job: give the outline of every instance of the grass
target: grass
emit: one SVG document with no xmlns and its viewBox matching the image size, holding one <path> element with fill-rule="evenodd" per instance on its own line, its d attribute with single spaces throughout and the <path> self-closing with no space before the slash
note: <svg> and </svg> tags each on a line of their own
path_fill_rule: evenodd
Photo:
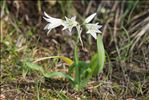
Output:
<svg viewBox="0 0 149 100">
<path fill-rule="evenodd" d="M 124 1 L 104 1 L 98 2 L 97 0 L 93 1 L 90 0 L 86 1 L 82 0 L 81 2 L 77 1 L 75 2 L 70 0 L 65 2 L 59 1 L 52 5 L 51 3 L 39 1 L 34 3 L 34 5 L 32 1 L 17 1 L 13 2 L 2 0 L 0 4 L 1 6 L 1 20 L 0 22 L 1 26 L 0 39 L 1 37 L 0 44 L 1 51 L 0 53 L 1 67 L 0 69 L 1 75 L 0 79 L 1 93 L 0 97 L 4 96 L 6 99 L 11 100 L 15 99 L 24 100 L 32 99 L 45 100 L 54 100 L 52 99 L 61 100 L 80 99 L 86 100 L 90 99 L 97 100 L 101 99 L 106 100 L 113 100 L 117 99 L 121 100 L 131 98 L 146 100 L 149 99 L 148 93 L 149 95 L 149 56 L 148 58 L 149 52 L 148 48 L 149 40 L 148 22 L 149 23 L 148 17 L 149 1 L 132 1 L 128 2 Z M 70 85 L 67 81 L 61 78 L 48 79 L 41 76 L 41 74 L 34 71 L 30 71 L 26 76 L 25 70 L 23 71 L 24 62 L 23 61 L 24 59 L 33 61 L 37 59 L 42 58 L 47 56 L 60 55 L 69 56 L 67 57 L 73 58 L 73 51 L 71 51 L 75 48 L 71 45 L 74 43 L 74 35 L 72 36 L 67 35 L 66 32 L 60 32 L 59 29 L 53 30 L 48 36 L 43 29 L 45 23 L 42 18 L 43 11 L 47 11 L 50 15 L 56 17 L 73 16 L 74 14 L 78 16 L 78 20 L 81 20 L 92 13 L 97 10 L 98 15 L 95 21 L 103 25 L 102 30 L 102 34 L 104 37 L 104 42 L 106 50 L 106 62 L 103 73 L 100 74 L 97 78 L 93 78 L 88 84 L 84 91 L 79 92 L 73 91 Z M 79 59 L 88 61 L 93 54 L 96 50 L 95 41 L 89 37 L 88 39 L 86 34 L 82 35 L 84 42 L 84 48 L 80 48 Z M 58 60 L 46 60 L 38 62 L 38 63 L 48 70 L 53 71 L 63 70 L 60 66 L 67 68 L 66 64 Z M 91 48 L 88 44 L 92 44 Z"/>
</svg>

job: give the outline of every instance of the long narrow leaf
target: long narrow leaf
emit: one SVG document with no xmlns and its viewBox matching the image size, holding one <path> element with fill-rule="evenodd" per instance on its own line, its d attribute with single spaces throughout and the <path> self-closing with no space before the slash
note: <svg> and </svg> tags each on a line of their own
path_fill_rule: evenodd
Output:
<svg viewBox="0 0 149 100">
<path fill-rule="evenodd" d="M 64 73 L 60 72 L 48 72 L 44 74 L 45 77 L 50 78 L 58 76 L 63 77 L 73 82 L 74 82 L 74 79 L 70 76 Z"/>
<path fill-rule="evenodd" d="M 91 74 L 90 72 L 91 75 L 89 76 L 96 75 L 94 74 L 96 69 L 98 68 L 96 68 L 98 65 L 98 54 L 97 53 L 93 56 L 92 56 L 89 66 L 91 70 Z"/>
<path fill-rule="evenodd" d="M 34 63 L 29 62 L 25 62 L 25 65 L 29 68 L 33 70 L 40 71 L 42 73 L 44 73 L 44 69 L 40 66 Z"/>
<path fill-rule="evenodd" d="M 95 76 L 102 71 L 103 67 L 104 67 L 105 57 L 105 52 L 102 40 L 102 36 L 101 38 L 100 33 L 97 38 L 97 51 L 98 53 L 93 56 L 90 63 L 89 67 L 91 68 L 92 72 L 91 74 L 94 76 Z"/>
<path fill-rule="evenodd" d="M 72 77 L 64 73 L 60 72 L 45 72 L 43 68 L 40 66 L 34 63 L 29 62 L 25 62 L 26 66 L 31 69 L 33 70 L 40 71 L 45 77 L 50 78 L 51 76 L 51 78 L 56 76 L 60 76 L 65 78 L 73 82 L 74 80 Z"/>
<path fill-rule="evenodd" d="M 49 56 L 51 57 L 46 57 L 40 58 L 35 61 L 34 62 L 34 63 L 37 62 L 48 59 L 54 58 L 58 58 L 62 60 L 68 64 L 68 65 L 72 65 L 73 63 L 73 62 L 70 58 L 63 56 Z"/>
<path fill-rule="evenodd" d="M 105 52 L 103 43 L 102 38 L 100 35 L 101 34 L 98 34 L 97 43 L 98 57 L 98 65 L 96 69 L 94 75 L 95 73 L 95 75 L 99 73 L 103 70 L 105 59 Z"/>
<path fill-rule="evenodd" d="M 85 75 L 86 71 L 88 71 L 88 67 L 89 69 L 88 65 L 89 64 L 83 61 L 79 61 L 78 65 L 78 69 L 81 77 L 82 76 Z M 75 64 L 73 64 L 69 67 L 68 74 L 71 75 L 72 75 L 75 70 Z"/>
</svg>

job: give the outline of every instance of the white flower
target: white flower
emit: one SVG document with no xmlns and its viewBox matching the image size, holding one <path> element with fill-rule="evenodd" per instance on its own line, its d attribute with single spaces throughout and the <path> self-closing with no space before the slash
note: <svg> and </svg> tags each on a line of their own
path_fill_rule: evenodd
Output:
<svg viewBox="0 0 149 100">
<path fill-rule="evenodd" d="M 62 25 L 63 21 L 63 20 L 56 18 L 54 18 L 50 16 L 45 12 L 44 13 L 45 17 L 42 17 L 48 22 L 49 22 L 44 28 L 44 30 L 48 30 L 48 33 L 53 29 L 61 25 Z"/>
<path fill-rule="evenodd" d="M 96 15 L 96 13 L 93 14 L 86 18 L 84 22 L 87 23 L 89 23 Z"/>
<path fill-rule="evenodd" d="M 98 23 L 94 24 L 90 23 L 91 24 L 86 24 L 86 27 L 88 31 L 85 33 L 88 33 L 92 35 L 95 39 L 97 39 L 97 35 L 95 34 L 100 33 L 102 32 L 98 29 L 102 27 L 101 25 L 98 25 Z"/>
<path fill-rule="evenodd" d="M 93 24 L 94 23 L 89 23 L 96 15 L 96 13 L 95 13 L 91 15 L 85 19 L 84 23 L 88 31 L 85 33 L 88 33 L 92 35 L 96 40 L 97 38 L 97 33 L 101 33 L 101 31 L 99 29 L 103 26 L 99 25 L 97 24 L 99 23 Z"/>
<path fill-rule="evenodd" d="M 85 25 L 86 29 L 87 27 L 87 32 L 85 33 L 88 33 L 92 35 L 96 40 L 97 36 L 97 33 L 101 33 L 101 31 L 99 30 L 101 27 L 102 26 L 97 24 L 99 23 L 90 23 L 96 15 L 96 13 L 92 14 L 86 18 L 83 24 L 79 24 L 76 20 L 76 16 L 75 16 L 71 18 L 69 18 L 65 17 L 65 20 L 60 19 L 56 18 L 54 18 L 50 16 L 46 13 L 44 11 L 44 16 L 43 18 L 49 23 L 43 28 L 46 30 L 48 30 L 48 33 L 53 29 L 62 25 L 63 27 L 62 31 L 63 30 L 68 29 L 69 31 L 70 32 L 71 32 L 73 27 L 75 27 L 77 29 L 78 37 L 82 45 L 83 45 L 83 43 L 81 37 L 82 30 L 81 26 L 84 25 Z"/>
<path fill-rule="evenodd" d="M 70 19 L 66 17 L 64 18 L 67 20 L 62 23 L 63 27 L 64 26 L 63 30 L 68 29 L 71 33 L 72 28 L 77 26 L 78 24 L 78 22 L 76 20 L 76 16 L 75 16 Z"/>
</svg>

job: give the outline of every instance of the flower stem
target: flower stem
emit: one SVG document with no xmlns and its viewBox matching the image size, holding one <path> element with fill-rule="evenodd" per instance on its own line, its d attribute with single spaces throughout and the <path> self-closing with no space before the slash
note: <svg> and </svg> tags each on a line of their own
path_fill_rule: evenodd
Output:
<svg viewBox="0 0 149 100">
<path fill-rule="evenodd" d="M 80 84 L 80 77 L 79 68 L 79 64 L 78 53 L 78 49 L 76 45 L 75 47 L 74 53 L 75 67 L 75 79 L 77 87 L 77 90 L 79 90 Z"/>
</svg>

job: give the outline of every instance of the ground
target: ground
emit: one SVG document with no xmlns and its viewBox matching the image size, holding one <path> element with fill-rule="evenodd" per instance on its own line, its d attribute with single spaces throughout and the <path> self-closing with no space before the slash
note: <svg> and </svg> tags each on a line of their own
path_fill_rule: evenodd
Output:
<svg viewBox="0 0 149 100">
<path fill-rule="evenodd" d="M 34 1 L 30 0 L 24 1 L 19 1 L 4 0 L 0 1 L 1 9 L 1 18 L 0 22 L 1 28 L 0 54 L 1 66 L 0 71 L 1 75 L 0 79 L 1 83 L 1 91 L 0 100 L 30 100 L 34 99 L 43 100 L 68 100 L 78 100 L 82 99 L 89 100 L 149 100 L 149 30 L 149 1 L 108 1 L 100 0 L 102 1 L 94 0 L 78 0 L 74 1 L 72 0 L 62 1 L 64 0 Z M 47 35 L 46 31 L 43 29 L 47 22 L 42 18 L 44 10 L 51 16 L 63 19 L 66 16 L 70 17 L 73 16 L 77 16 L 77 20 L 81 21 L 85 19 L 85 17 L 97 11 L 97 16 L 93 22 L 98 22 L 102 27 L 101 29 L 103 37 L 103 40 L 106 52 L 106 60 L 104 68 L 102 73 L 92 79 L 88 84 L 86 88 L 79 92 L 75 91 L 71 86 L 67 80 L 59 78 L 45 78 L 39 73 L 35 71 L 30 71 L 25 77 L 25 72 L 23 71 L 24 65 L 24 60 L 36 60 L 36 59 L 49 56 L 60 55 L 66 56 L 73 59 L 73 54 L 74 44 L 76 36 L 75 34 L 70 35 L 67 31 L 61 31 L 62 27 L 54 29 Z M 96 41 L 83 31 L 82 36 L 83 44 L 83 48 L 80 43 L 79 50 L 79 57 L 81 60 L 90 61 L 91 56 L 96 52 Z M 57 60 L 45 60 L 37 63 L 50 71 L 65 71 L 59 66 L 65 66 L 64 62 Z"/>
</svg>

